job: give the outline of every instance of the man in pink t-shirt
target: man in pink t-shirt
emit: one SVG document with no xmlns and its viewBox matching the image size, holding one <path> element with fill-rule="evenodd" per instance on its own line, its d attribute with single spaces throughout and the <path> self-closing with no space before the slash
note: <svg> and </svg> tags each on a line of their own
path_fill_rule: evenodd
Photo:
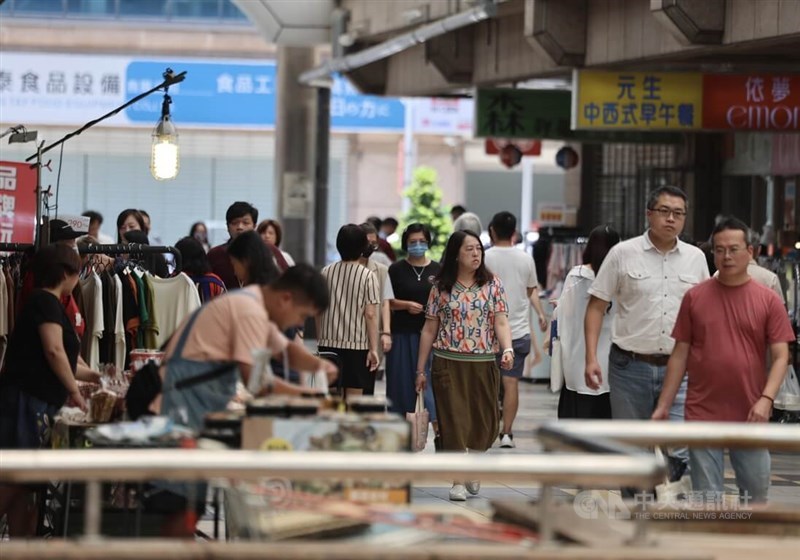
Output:
<svg viewBox="0 0 800 560">
<path fill-rule="evenodd" d="M 745 224 L 734 218 L 728 218 L 716 226 L 712 234 L 713 251 L 719 275 L 689 290 L 684 296 L 672 335 L 676 344 L 669 361 L 662 392 L 652 419 L 666 419 L 684 372 L 688 371 L 688 385 L 685 409 L 685 421 L 767 422 L 771 415 L 772 405 L 788 368 L 788 342 L 794 340 L 794 333 L 780 298 L 771 290 L 752 280 L 746 271 L 750 258 L 749 230 Z M 767 501 L 770 476 L 770 457 L 767 449 L 750 450 L 728 449 L 741 497 L 759 502 Z M 690 449 L 691 476 L 694 491 L 724 493 L 724 449 Z M 766 365 L 767 349 L 774 359 L 768 373 Z"/>
</svg>

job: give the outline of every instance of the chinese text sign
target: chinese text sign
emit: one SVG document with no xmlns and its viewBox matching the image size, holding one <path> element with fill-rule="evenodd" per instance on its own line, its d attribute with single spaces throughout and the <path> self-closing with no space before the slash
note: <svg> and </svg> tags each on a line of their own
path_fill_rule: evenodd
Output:
<svg viewBox="0 0 800 560">
<path fill-rule="evenodd" d="M 702 75 L 689 73 L 631 72 L 575 71 L 573 82 L 574 93 L 572 123 L 574 129 L 681 130 L 700 129 L 703 110 Z"/>
<path fill-rule="evenodd" d="M 34 239 L 34 230 L 36 219 L 36 172 L 29 164 L 3 161 L 0 164 L 0 243 L 32 243 Z"/>
<path fill-rule="evenodd" d="M 741 75 L 711 75 L 703 76 L 703 129 L 796 131 L 800 130 L 800 75 L 775 75 L 763 74 Z"/>
</svg>

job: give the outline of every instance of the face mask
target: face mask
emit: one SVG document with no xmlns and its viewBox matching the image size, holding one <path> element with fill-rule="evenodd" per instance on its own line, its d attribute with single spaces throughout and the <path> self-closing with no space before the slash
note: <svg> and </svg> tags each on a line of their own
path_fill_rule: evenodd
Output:
<svg viewBox="0 0 800 560">
<path fill-rule="evenodd" d="M 368 245 L 367 249 L 362 253 L 362 257 L 364 258 L 368 258 L 378 249 L 378 245 Z"/>
<path fill-rule="evenodd" d="M 385 240 L 387 237 L 387 236 L 386 232 L 382 231 L 381 230 L 378 234 L 378 235 L 380 238 Z"/>
<path fill-rule="evenodd" d="M 413 257 L 420 257 L 424 256 L 428 249 L 428 245 L 424 243 L 420 244 L 408 245 L 408 254 Z"/>
</svg>

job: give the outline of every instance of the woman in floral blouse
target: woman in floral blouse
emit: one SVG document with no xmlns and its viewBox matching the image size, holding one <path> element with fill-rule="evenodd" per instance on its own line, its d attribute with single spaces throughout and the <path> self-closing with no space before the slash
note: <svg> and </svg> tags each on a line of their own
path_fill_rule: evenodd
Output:
<svg viewBox="0 0 800 560">
<path fill-rule="evenodd" d="M 497 437 L 499 426 L 498 393 L 499 387 L 499 372 L 494 358 L 502 351 L 501 367 L 509 370 L 514 360 L 506 297 L 501 281 L 486 268 L 482 243 L 476 233 L 465 230 L 455 232 L 448 240 L 440 273 L 429 296 L 418 356 L 416 387 L 419 392 L 425 388 L 425 365 L 432 349 L 431 380 L 436 406 L 442 450 L 455 452 L 475 451 L 482 452 L 489 448 Z M 467 493 L 477 494 L 481 484 L 477 481 L 455 481 L 450 491 L 450 500 L 464 501 Z"/>
</svg>

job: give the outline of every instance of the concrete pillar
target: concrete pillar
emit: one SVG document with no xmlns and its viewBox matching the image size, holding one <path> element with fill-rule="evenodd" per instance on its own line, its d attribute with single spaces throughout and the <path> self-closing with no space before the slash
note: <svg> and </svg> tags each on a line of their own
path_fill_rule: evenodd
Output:
<svg viewBox="0 0 800 560">
<path fill-rule="evenodd" d="M 312 236 L 313 226 L 311 222 L 313 185 L 313 150 L 316 94 L 315 89 L 299 85 L 297 77 L 302 72 L 314 66 L 314 50 L 309 47 L 292 47 L 282 46 L 278 49 L 275 166 L 275 183 L 278 196 L 278 205 L 283 232 L 282 248 L 291 254 L 297 262 L 311 262 L 313 253 L 312 246 Z"/>
</svg>

